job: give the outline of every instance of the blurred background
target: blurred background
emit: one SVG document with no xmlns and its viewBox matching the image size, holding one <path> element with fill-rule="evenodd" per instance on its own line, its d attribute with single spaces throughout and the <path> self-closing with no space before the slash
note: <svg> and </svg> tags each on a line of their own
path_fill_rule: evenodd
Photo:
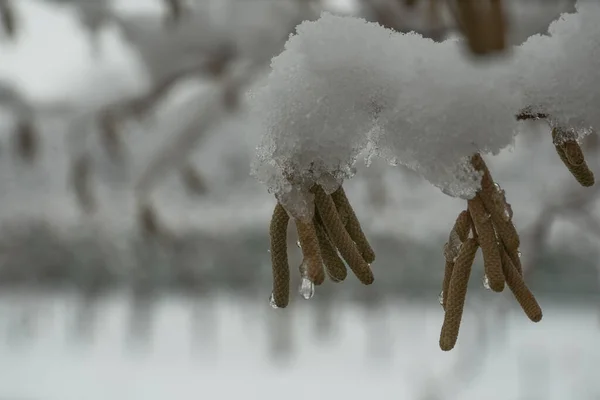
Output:
<svg viewBox="0 0 600 400">
<path fill-rule="evenodd" d="M 484 290 L 482 260 L 476 261 L 458 345 L 450 354 L 439 351 L 438 340 L 444 313 L 438 301 L 444 267 L 443 246 L 464 201 L 450 198 L 401 166 L 390 166 L 377 160 L 358 161 L 356 176 L 344 186 L 377 255 L 374 286 L 364 287 L 350 277 L 342 284 L 325 283 L 309 302 L 296 295 L 286 310 L 272 310 L 268 302 L 271 286 L 268 226 L 275 199 L 249 175 L 249 164 L 261 133 L 246 107 L 246 94 L 268 74 L 270 58 L 278 53 L 298 22 L 317 18 L 322 10 L 360 16 L 399 31 L 415 30 L 438 41 L 456 33 L 451 15 L 434 0 L 422 0 L 412 7 L 404 0 L 0 0 L 0 365 L 0 400 L 211 399 L 303 399 L 360 398 L 434 400 L 458 399 L 573 400 L 600 399 L 597 371 L 600 360 L 600 216 L 599 187 L 581 188 L 558 159 L 545 123 L 525 121 L 514 147 L 487 159 L 494 177 L 506 191 L 521 238 L 526 279 L 545 312 L 541 323 L 530 323 L 509 293 L 497 294 Z M 520 44 L 531 34 L 543 33 L 562 12 L 574 12 L 572 0 L 504 0 L 510 24 L 510 43 Z M 591 168 L 600 174 L 599 140 L 594 132 L 583 145 Z M 289 232 L 291 266 L 301 263 L 294 231 Z"/>
</svg>

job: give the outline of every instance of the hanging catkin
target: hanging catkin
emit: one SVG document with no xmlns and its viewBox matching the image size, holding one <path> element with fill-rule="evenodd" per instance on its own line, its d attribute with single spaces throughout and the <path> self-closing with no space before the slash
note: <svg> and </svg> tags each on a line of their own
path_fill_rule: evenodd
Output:
<svg viewBox="0 0 600 400">
<path fill-rule="evenodd" d="M 333 282 L 341 282 L 345 280 L 347 276 L 347 270 L 345 264 L 339 256 L 336 249 L 332 245 L 323 226 L 319 219 L 319 220 L 315 222 L 317 236 L 321 250 L 321 253 L 327 274 Z"/>
<path fill-rule="evenodd" d="M 287 252 L 287 229 L 289 221 L 289 216 L 283 207 L 278 202 L 274 210 L 270 226 L 270 237 L 271 247 L 270 251 L 272 264 L 273 283 L 272 294 L 272 299 L 275 305 L 279 308 L 284 308 L 289 304 L 290 282 L 290 271 Z"/>
<path fill-rule="evenodd" d="M 534 296 L 533 295 L 526 285 L 521 274 L 516 269 L 512 263 L 506 252 L 502 252 L 503 262 L 503 270 L 507 284 L 524 311 L 528 318 L 534 322 L 539 322 L 542 318 L 542 311 Z"/>
<path fill-rule="evenodd" d="M 362 230 L 361 226 L 355 213 L 341 185 L 331 196 L 340 215 L 344 214 L 347 219 L 345 226 L 348 233 L 357 246 L 364 260 L 370 265 L 375 259 L 375 254 Z"/>
<path fill-rule="evenodd" d="M 575 178 L 582 186 L 587 187 L 593 186 L 595 182 L 595 178 L 593 173 L 589 168 L 583 157 L 583 154 L 577 142 L 573 140 L 568 140 L 561 143 L 556 143 L 557 139 L 560 135 L 561 129 L 555 127 L 552 130 L 552 137 L 555 144 L 555 149 L 561 160 Z"/>
<path fill-rule="evenodd" d="M 316 187 L 315 192 L 315 204 L 323 222 L 325 228 L 332 243 L 338 250 L 350 268 L 359 280 L 364 284 L 370 284 L 374 282 L 374 277 L 369 265 L 362 257 L 356 245 L 348 233 L 339 217 L 336 207 L 331 197 L 326 194 L 321 187 Z"/>
<path fill-rule="evenodd" d="M 440 348 L 445 351 L 451 350 L 455 345 L 458 337 L 464 306 L 468 284 L 473 262 L 479 245 L 475 239 L 469 238 L 462 246 L 454 265 L 453 271 L 448 290 L 444 321 L 440 336 Z"/>
<path fill-rule="evenodd" d="M 307 222 L 297 219 L 295 220 L 300 244 L 304 258 L 304 263 L 306 266 L 306 270 L 307 278 L 316 285 L 321 285 L 325 279 L 325 273 L 323 267 L 323 260 L 315 227 L 313 220 Z"/>
<path fill-rule="evenodd" d="M 502 270 L 502 263 L 500 254 L 500 250 L 492 223 L 491 218 L 486 211 L 480 196 L 476 197 L 468 201 L 468 208 L 470 213 L 478 235 L 479 245 L 481 246 L 484 260 L 485 273 L 489 281 L 489 285 L 491 289 L 497 292 L 503 291 L 504 287 L 504 276 Z"/>
</svg>

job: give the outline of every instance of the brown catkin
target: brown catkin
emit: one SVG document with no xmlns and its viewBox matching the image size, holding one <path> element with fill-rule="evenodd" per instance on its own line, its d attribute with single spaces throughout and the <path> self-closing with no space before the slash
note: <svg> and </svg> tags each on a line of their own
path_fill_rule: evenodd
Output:
<svg viewBox="0 0 600 400">
<path fill-rule="evenodd" d="M 476 228 L 479 240 L 479 244 L 482 249 L 485 271 L 491 289 L 496 292 L 501 292 L 504 288 L 504 278 L 502 270 L 502 263 L 500 253 L 500 247 L 497 242 L 496 236 L 492 222 L 486 211 L 481 199 L 478 194 L 476 197 L 468 201 L 468 207 L 473 221 Z"/>
<path fill-rule="evenodd" d="M 315 225 L 325 269 L 329 277 L 332 281 L 337 283 L 345 280 L 347 276 L 347 270 L 344 263 L 331 243 L 324 228 L 320 222 L 316 222 Z"/>
<path fill-rule="evenodd" d="M 472 221 L 468 210 L 463 210 L 458 216 L 452 229 L 449 240 L 446 244 L 444 252 L 446 258 L 442 291 L 442 306 L 445 310 L 446 301 L 447 303 L 448 290 L 454 266 L 454 258 L 457 254 L 455 249 L 451 248 L 457 244 L 454 239 L 454 233 L 462 245 L 467 239 L 472 226 Z"/>
<path fill-rule="evenodd" d="M 470 230 L 472 225 L 471 217 L 468 210 L 463 210 L 458 216 L 455 222 L 453 229 L 457 234 L 461 242 L 465 242 L 469 235 Z"/>
<path fill-rule="evenodd" d="M 356 215 L 345 193 L 344 189 L 340 186 L 338 190 L 331 194 L 331 196 L 340 214 L 344 213 L 347 219 L 345 225 L 348 233 L 357 246 L 364 260 L 370 265 L 375 259 L 375 254 L 363 231 Z"/>
<path fill-rule="evenodd" d="M 490 5 L 489 16 L 489 28 L 491 31 L 488 38 L 488 45 L 491 50 L 499 51 L 505 49 L 506 45 L 506 28 L 507 26 L 506 17 L 503 9 L 501 0 L 489 0 Z"/>
<path fill-rule="evenodd" d="M 523 274 L 522 264 L 521 262 L 519 249 L 513 249 L 515 248 L 509 249 L 505 247 L 504 248 L 504 249 L 517 272 L 521 275 Z"/>
<path fill-rule="evenodd" d="M 364 259 L 360 253 L 355 243 L 349 235 L 340 219 L 335 205 L 331 197 L 326 194 L 321 187 L 315 187 L 315 204 L 320 215 L 324 226 L 333 245 L 337 248 L 341 255 L 358 279 L 364 284 L 373 284 L 374 277 L 369 265 Z"/>
<path fill-rule="evenodd" d="M 450 283 L 454 267 L 454 262 L 446 260 L 444 274 L 442 290 L 442 306 L 446 311 L 446 307 L 449 290 Z"/>
<path fill-rule="evenodd" d="M 524 311 L 528 318 L 534 322 L 539 322 L 542 318 L 542 311 L 536 299 L 526 285 L 521 274 L 516 269 L 506 252 L 502 252 L 503 262 L 503 270 L 507 284 Z"/>
<path fill-rule="evenodd" d="M 474 168 L 482 173 L 481 186 L 482 188 L 478 194 L 482 201 L 486 209 L 490 212 L 491 218 L 496 234 L 507 251 L 519 273 L 521 273 L 522 269 L 521 263 L 517 253 L 520 246 L 520 238 L 512 221 L 504 219 L 504 209 L 498 209 L 499 205 L 494 202 L 494 194 L 497 189 L 489 171 L 483 159 L 479 154 L 475 154 L 471 161 Z"/>
<path fill-rule="evenodd" d="M 280 308 L 285 308 L 289 304 L 290 286 L 290 271 L 287 252 L 287 229 L 289 221 L 289 217 L 282 205 L 278 203 L 275 207 L 270 225 L 270 238 L 271 250 L 270 250 L 272 265 L 273 283 L 272 296 L 274 304 Z"/>
<path fill-rule="evenodd" d="M 566 152 L 564 145 L 555 145 L 555 149 L 561 160 L 580 185 L 587 187 L 593 186 L 595 182 L 595 178 L 593 172 L 589 168 L 585 160 L 576 165 L 572 164 Z M 553 128 L 552 133 L 553 140 L 555 140 L 559 133 L 558 128 Z M 578 161 L 576 154 L 570 154 L 574 161 Z M 572 145 L 570 151 L 573 151 Z"/>
<path fill-rule="evenodd" d="M 571 165 L 576 166 L 582 165 L 585 161 L 584 155 L 582 150 L 580 146 L 577 142 L 573 140 L 568 140 L 570 141 L 565 141 L 562 145 L 565 155 L 568 161 Z"/>
<path fill-rule="evenodd" d="M 471 50 L 475 54 L 485 54 L 488 50 L 486 44 L 486 36 L 481 33 L 481 25 L 478 23 L 481 16 L 476 10 L 474 3 L 475 0 L 466 0 L 457 2 L 456 3 L 458 14 L 459 22 Z"/>
<path fill-rule="evenodd" d="M 299 219 L 295 220 L 300 244 L 304 258 L 304 262 L 306 266 L 306 271 L 308 279 L 316 285 L 321 285 L 325 279 L 325 273 L 323 267 L 323 260 L 315 227 L 313 221 L 305 222 Z"/>
<path fill-rule="evenodd" d="M 497 189 L 489 171 L 481 155 L 475 154 L 472 158 L 472 164 L 476 170 L 482 173 L 481 188 L 479 196 L 483 202 L 485 207 L 490 213 L 498 234 L 508 248 L 518 248 L 520 245 L 520 239 L 514 226 L 510 220 L 506 220 L 503 216 L 504 210 L 498 208 L 493 199 L 494 194 Z"/>
<path fill-rule="evenodd" d="M 450 351 L 455 346 L 458 336 L 467 292 L 468 284 L 473 262 L 479 245 L 475 239 L 469 238 L 462 246 L 455 263 L 450 281 L 446 303 L 444 321 L 441 331 L 439 344 L 441 349 L 445 351 Z"/>
</svg>

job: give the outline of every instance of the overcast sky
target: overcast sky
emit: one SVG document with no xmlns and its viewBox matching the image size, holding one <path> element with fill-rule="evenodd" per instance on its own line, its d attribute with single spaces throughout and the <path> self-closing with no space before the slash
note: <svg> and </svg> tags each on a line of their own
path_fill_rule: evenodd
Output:
<svg viewBox="0 0 600 400">
<path fill-rule="evenodd" d="M 102 76 L 112 75 L 117 76 L 130 75 L 135 72 L 134 57 L 120 40 L 116 30 L 107 30 L 102 36 L 102 54 L 99 59 L 92 57 L 93 49 L 87 37 L 79 26 L 76 18 L 69 8 L 61 7 L 34 0 L 20 0 L 16 2 L 19 16 L 18 37 L 16 42 L 4 40 L 0 41 L 0 79 L 9 79 L 28 95 L 41 100 L 46 100 L 62 95 L 74 95 L 92 86 Z M 127 0 L 124 7 L 118 7 L 124 10 L 158 9 L 158 3 L 150 0 Z"/>
<path fill-rule="evenodd" d="M 92 86 L 102 76 L 105 80 L 108 75 L 123 77 L 139 74 L 134 57 L 120 40 L 117 30 L 107 29 L 102 36 L 102 55 L 100 59 L 92 57 L 93 49 L 87 37 L 78 25 L 78 21 L 71 9 L 37 0 L 20 0 L 15 3 L 19 15 L 18 38 L 16 43 L 8 40 L 0 40 L 0 79 L 8 79 L 29 96 L 41 100 L 49 100 L 57 96 L 71 97 Z M 120 12 L 162 12 L 161 2 L 157 0 L 116 0 L 115 5 Z M 346 10 L 354 0 L 329 0 L 330 4 L 341 10 Z"/>
</svg>

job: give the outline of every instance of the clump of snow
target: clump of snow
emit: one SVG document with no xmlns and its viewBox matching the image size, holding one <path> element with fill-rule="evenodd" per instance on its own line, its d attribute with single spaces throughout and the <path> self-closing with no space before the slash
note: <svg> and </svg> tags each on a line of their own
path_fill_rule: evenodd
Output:
<svg viewBox="0 0 600 400">
<path fill-rule="evenodd" d="M 399 79 L 403 80 L 395 105 L 381 113 L 379 120 L 381 134 L 375 139 L 379 154 L 389 161 L 404 164 L 415 171 L 451 197 L 472 198 L 480 186 L 480 175 L 474 171 L 470 163 L 470 156 L 477 152 L 495 154 L 513 143 L 518 123 L 513 116 L 521 100 L 518 90 L 510 84 L 510 60 L 499 59 L 491 63 L 475 63 L 461 53 L 461 47 L 459 40 L 450 40 L 440 43 L 422 39 L 413 45 L 418 49 L 406 61 L 405 71 L 399 71 Z M 393 46 L 398 49 L 405 40 L 404 35 L 395 35 Z"/>
<path fill-rule="evenodd" d="M 591 127 L 600 128 L 600 89 L 600 26 L 600 1 L 578 1 L 576 14 L 565 14 L 548 28 L 550 36 L 533 36 L 518 49 L 517 56 L 519 66 L 518 77 L 524 89 L 526 105 L 530 105 L 535 112 L 547 114 L 553 124 L 577 132 L 580 136 L 590 132 Z"/>
<path fill-rule="evenodd" d="M 509 82 L 506 65 L 473 64 L 460 53 L 457 40 L 438 43 L 414 33 L 400 34 L 359 18 L 335 16 L 325 12 L 318 21 L 302 23 L 288 41 L 282 54 L 273 59 L 271 72 L 264 85 L 253 94 L 253 108 L 263 122 L 264 135 L 253 166 L 253 174 L 272 191 L 293 215 L 310 217 L 312 200 L 307 192 L 314 183 L 326 183 L 326 189 L 332 191 L 345 179 L 352 176 L 353 166 L 359 153 L 369 147 L 392 163 L 400 163 L 412 168 L 449 195 L 470 198 L 479 186 L 479 177 L 466 161 L 474 152 L 495 153 L 512 143 L 516 125 L 514 112 L 522 102 Z"/>
<path fill-rule="evenodd" d="M 307 192 L 314 183 L 324 184 L 327 191 L 334 191 L 343 180 L 353 175 L 353 166 L 360 152 L 365 148 L 368 141 L 367 133 L 373 125 L 378 108 L 393 104 L 399 88 L 395 81 L 398 56 L 388 45 L 390 32 L 379 26 L 358 19 L 337 17 L 327 14 L 315 22 L 305 22 L 298 26 L 296 35 L 291 36 L 283 53 L 273 59 L 272 70 L 265 85 L 254 92 L 252 97 L 253 111 L 259 115 L 265 132 L 253 167 L 253 174 L 270 189 L 290 211 L 300 217 L 310 217 L 312 200 Z"/>
</svg>

